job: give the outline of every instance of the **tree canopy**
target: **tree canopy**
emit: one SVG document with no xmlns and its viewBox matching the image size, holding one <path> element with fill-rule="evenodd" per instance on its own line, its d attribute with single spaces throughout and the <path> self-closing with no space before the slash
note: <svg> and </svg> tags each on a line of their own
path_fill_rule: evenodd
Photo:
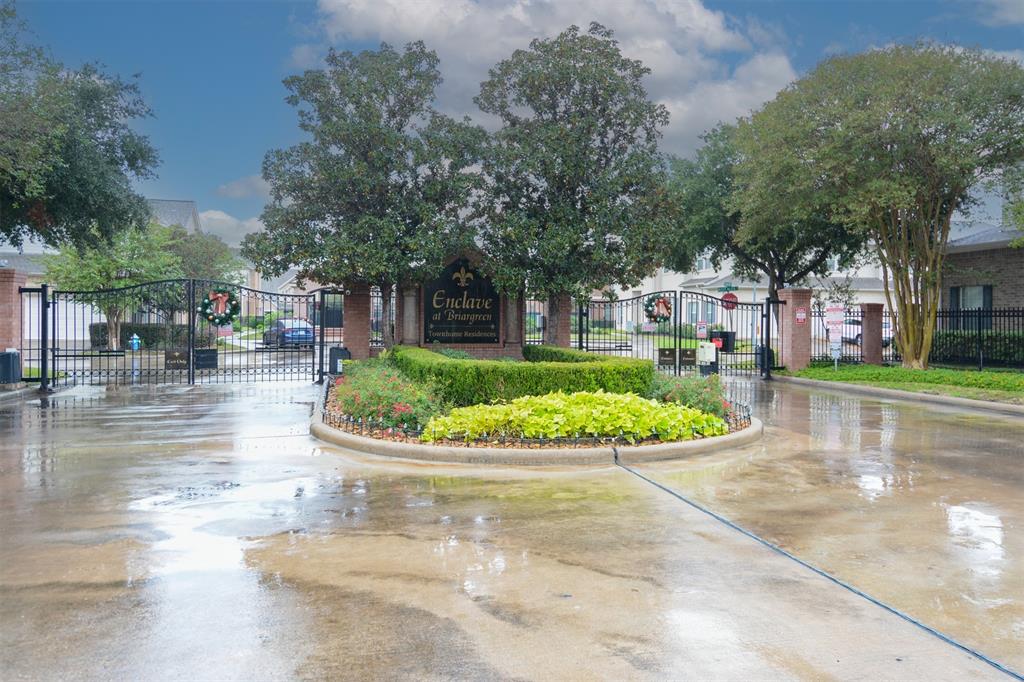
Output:
<svg viewBox="0 0 1024 682">
<path fill-rule="evenodd" d="M 656 268 L 660 252 L 658 245 L 666 221 L 663 160 L 656 147 L 662 128 L 669 122 L 666 108 L 649 100 L 642 81 L 649 71 L 641 62 L 623 57 L 611 31 L 595 23 L 584 33 L 574 25 L 553 39 L 534 39 L 527 50 L 518 50 L 491 69 L 475 100 L 483 112 L 496 116 L 502 123 L 485 155 L 483 167 L 488 180 L 480 206 L 480 241 L 498 288 L 516 293 L 525 285 L 534 296 L 551 298 L 567 294 L 579 297 L 613 284 L 633 285 Z"/>
<path fill-rule="evenodd" d="M 821 212 L 804 214 L 790 211 L 785 204 L 761 205 L 744 199 L 744 186 L 736 179 L 736 170 L 744 156 L 737 143 L 738 132 L 735 125 L 721 124 L 703 136 L 704 144 L 698 151 L 695 160 L 673 159 L 669 186 L 675 209 L 676 228 L 671 232 L 668 265 L 683 272 L 691 269 L 695 255 L 706 253 L 716 268 L 731 257 L 733 273 L 755 280 L 763 274 L 768 282 L 767 296 L 776 298 L 779 288 L 801 284 L 810 275 L 827 275 L 833 256 L 842 264 L 850 262 L 860 249 L 863 239 L 840 224 L 829 220 Z"/>
<path fill-rule="evenodd" d="M 173 300 L 172 311 L 181 310 L 184 297 L 184 288 L 179 286 L 166 291 L 149 287 L 136 287 L 153 281 L 182 277 L 181 262 L 172 249 L 173 229 L 152 223 L 141 229 L 132 227 L 117 230 L 108 242 L 96 234 L 92 240 L 94 245 L 77 246 L 70 244 L 63 245 L 57 253 L 42 256 L 42 262 L 46 271 L 46 281 L 60 290 L 91 293 L 76 294 L 76 301 L 91 304 L 102 311 L 107 321 L 111 349 L 117 349 L 120 337 L 120 325 L 125 315 L 142 305 L 149 304 L 158 309 L 168 310 L 167 301 Z M 99 290 L 129 288 L 113 296 Z"/>
<path fill-rule="evenodd" d="M 132 120 L 150 115 L 137 83 L 106 74 L 93 64 L 72 70 L 50 60 L 41 49 L 26 43 L 25 33 L 14 12 L 13 3 L 0 4 L 0 239 L 17 246 L 30 237 L 54 246 L 68 242 L 82 244 L 108 239 L 122 226 L 144 227 L 150 215 L 145 200 L 132 189 L 131 180 L 149 177 L 159 158 L 146 137 L 131 128 Z"/>
<path fill-rule="evenodd" d="M 431 107 L 441 78 L 436 54 L 417 41 L 400 52 L 383 43 L 378 51 L 328 53 L 325 70 L 311 70 L 285 80 L 289 103 L 299 109 L 299 126 L 311 138 L 288 149 L 269 151 L 263 163 L 263 176 L 271 184 L 271 200 L 262 215 L 266 230 L 246 237 L 242 252 L 263 271 L 274 276 L 295 266 L 301 280 L 313 280 L 324 285 L 374 285 L 380 287 L 387 308 L 391 292 L 396 284 L 433 275 L 443 267 L 443 256 L 471 243 L 472 235 L 463 213 L 480 179 L 473 169 L 486 136 L 481 128 L 440 114 Z M 391 328 L 385 331 L 385 344 L 391 345 Z"/>
<path fill-rule="evenodd" d="M 182 277 L 196 279 L 234 283 L 242 283 L 242 273 L 246 266 L 243 260 L 236 256 L 229 246 L 218 236 L 201 231 L 190 232 L 179 226 L 172 226 L 168 247 L 179 259 Z"/>
<path fill-rule="evenodd" d="M 889 308 L 896 313 L 895 338 L 906 366 L 926 368 L 936 319 L 943 260 L 953 214 L 968 209 L 974 201 L 972 189 L 1024 158 L 1024 69 L 1018 63 L 976 50 L 928 44 L 894 46 L 857 55 L 831 58 L 784 90 L 753 117 L 743 143 L 745 157 L 737 174 L 746 187 L 741 208 L 785 204 L 788 210 L 808 215 L 821 211 L 869 239 L 882 265 Z"/>
</svg>

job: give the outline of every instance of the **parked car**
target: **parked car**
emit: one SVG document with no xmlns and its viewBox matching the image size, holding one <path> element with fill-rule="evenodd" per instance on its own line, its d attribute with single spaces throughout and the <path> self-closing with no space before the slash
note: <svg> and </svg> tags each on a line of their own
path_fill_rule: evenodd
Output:
<svg viewBox="0 0 1024 682">
<path fill-rule="evenodd" d="M 289 346 L 294 347 L 313 346 L 315 341 L 314 327 L 307 320 L 294 318 L 283 318 L 275 321 L 263 334 L 263 346 L 280 348 Z"/>
<path fill-rule="evenodd" d="M 846 318 L 844 322 L 842 330 L 842 338 L 843 342 L 853 344 L 858 346 L 862 346 L 862 324 L 860 319 L 852 318 Z M 883 319 L 882 326 L 882 343 L 883 347 L 888 347 L 892 342 L 892 332 L 889 321 Z"/>
</svg>

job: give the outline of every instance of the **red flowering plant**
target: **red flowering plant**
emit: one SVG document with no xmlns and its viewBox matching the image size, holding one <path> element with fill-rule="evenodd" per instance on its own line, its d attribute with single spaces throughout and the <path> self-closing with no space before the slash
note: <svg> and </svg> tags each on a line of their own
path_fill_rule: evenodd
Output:
<svg viewBox="0 0 1024 682">
<path fill-rule="evenodd" d="M 345 375 L 337 378 L 328 398 L 328 410 L 341 417 L 347 417 L 385 428 L 399 428 L 420 429 L 432 416 L 445 412 L 445 407 L 433 387 L 412 381 L 392 366 L 379 359 L 345 364 Z"/>
</svg>

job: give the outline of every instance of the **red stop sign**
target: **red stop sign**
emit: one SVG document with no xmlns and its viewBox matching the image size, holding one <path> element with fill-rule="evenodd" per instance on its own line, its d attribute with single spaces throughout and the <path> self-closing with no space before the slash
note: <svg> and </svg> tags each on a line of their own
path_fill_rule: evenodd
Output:
<svg viewBox="0 0 1024 682">
<path fill-rule="evenodd" d="M 738 297 L 732 292 L 727 292 L 722 297 L 722 307 L 726 310 L 731 310 L 735 309 L 738 301 Z"/>
</svg>

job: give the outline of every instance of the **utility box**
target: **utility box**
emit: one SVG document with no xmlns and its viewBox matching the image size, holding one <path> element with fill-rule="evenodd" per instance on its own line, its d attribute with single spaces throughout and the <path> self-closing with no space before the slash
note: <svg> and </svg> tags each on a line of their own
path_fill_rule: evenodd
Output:
<svg viewBox="0 0 1024 682">
<path fill-rule="evenodd" d="M 697 363 L 700 368 L 701 376 L 707 376 L 718 372 L 718 349 L 716 345 L 712 343 L 703 341 L 698 344 L 697 353 Z"/>
<path fill-rule="evenodd" d="M 19 383 L 21 380 L 21 375 L 20 354 L 15 351 L 8 351 L 4 352 L 0 352 L 0 385 Z"/>
<path fill-rule="evenodd" d="M 329 358 L 328 373 L 334 375 L 339 375 L 343 374 L 343 360 L 350 360 L 352 356 L 350 350 L 343 346 L 333 346 L 329 348 Z"/>
</svg>

